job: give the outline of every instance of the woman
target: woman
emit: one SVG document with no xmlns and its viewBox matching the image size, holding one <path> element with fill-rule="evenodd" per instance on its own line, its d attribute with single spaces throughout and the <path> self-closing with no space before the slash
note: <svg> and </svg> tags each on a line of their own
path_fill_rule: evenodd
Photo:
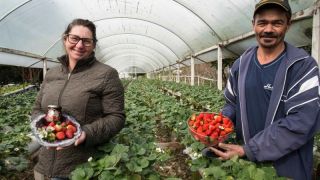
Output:
<svg viewBox="0 0 320 180">
<path fill-rule="evenodd" d="M 103 64 L 96 60 L 94 51 L 97 42 L 96 33 L 96 27 L 91 21 L 82 19 L 74 19 L 68 26 L 63 35 L 63 41 L 66 53 L 67 54 L 57 59 L 61 62 L 60 66 L 50 69 L 47 73 L 37 97 L 32 114 L 32 119 L 41 113 L 45 113 L 48 105 L 58 105 L 62 107 L 62 112 L 71 115 L 78 121 L 81 126 L 82 131 L 81 135 L 75 142 L 75 144 L 67 147 L 50 148 L 42 147 L 39 154 L 39 160 L 35 167 L 35 174 L 43 174 L 48 177 L 61 179 L 68 178 L 71 172 L 78 165 L 87 161 L 96 151 L 96 146 L 106 142 L 123 128 L 125 120 L 124 107 L 124 90 L 116 70 L 107 65 Z"/>
</svg>

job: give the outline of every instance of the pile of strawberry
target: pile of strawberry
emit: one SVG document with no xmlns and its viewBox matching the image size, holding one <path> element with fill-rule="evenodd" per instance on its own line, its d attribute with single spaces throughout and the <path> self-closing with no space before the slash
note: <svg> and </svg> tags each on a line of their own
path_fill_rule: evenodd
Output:
<svg viewBox="0 0 320 180">
<path fill-rule="evenodd" d="M 48 142 L 62 141 L 63 140 L 68 139 L 72 139 L 77 131 L 76 125 L 70 120 L 69 119 L 61 118 L 60 120 L 48 121 L 44 118 L 43 117 L 41 127 L 38 127 L 37 129 L 39 133 L 39 137 L 44 140 Z"/>
<path fill-rule="evenodd" d="M 210 113 L 202 112 L 197 115 L 198 114 L 193 114 L 188 120 L 189 130 L 196 140 L 199 140 L 204 143 L 208 145 L 216 144 L 225 140 L 229 134 L 233 132 L 234 127 L 232 121 L 228 118 L 222 115 L 222 113 L 217 114 L 213 113 Z"/>
</svg>

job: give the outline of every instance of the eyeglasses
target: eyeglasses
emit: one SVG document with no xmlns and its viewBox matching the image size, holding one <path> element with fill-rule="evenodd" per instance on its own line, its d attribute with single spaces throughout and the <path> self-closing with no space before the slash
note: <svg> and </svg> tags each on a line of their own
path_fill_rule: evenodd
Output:
<svg viewBox="0 0 320 180">
<path fill-rule="evenodd" d="M 74 44 L 76 44 L 81 40 L 84 46 L 88 47 L 93 45 L 94 40 L 90 38 L 80 38 L 79 36 L 71 34 L 64 35 L 67 37 L 67 38 L 69 42 L 69 43 Z"/>
</svg>

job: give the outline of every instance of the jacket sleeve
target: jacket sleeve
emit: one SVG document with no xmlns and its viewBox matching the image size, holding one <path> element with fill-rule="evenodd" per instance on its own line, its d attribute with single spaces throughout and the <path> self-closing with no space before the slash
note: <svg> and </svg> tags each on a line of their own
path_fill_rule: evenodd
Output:
<svg viewBox="0 0 320 180">
<path fill-rule="evenodd" d="M 122 84 L 119 78 L 118 73 L 116 70 L 113 69 L 107 73 L 106 78 L 104 84 L 104 89 L 102 94 L 102 98 L 103 116 L 90 124 L 85 125 L 81 128 L 85 131 L 86 135 L 85 146 L 91 146 L 103 143 L 108 141 L 112 137 L 118 133 L 124 126 L 125 122 L 124 103 L 124 89 Z"/>
<path fill-rule="evenodd" d="M 319 86 L 319 71 L 316 63 L 299 63 L 291 75 L 293 80 L 288 87 L 287 94 L 285 94 L 284 105 L 284 111 L 285 115 L 279 119 L 275 119 L 271 125 L 253 137 L 244 147 L 245 152 L 248 158 L 253 161 L 273 161 L 278 159 L 289 153 L 298 149 L 312 139 L 315 134 L 319 130 L 320 118 Z"/>
<path fill-rule="evenodd" d="M 236 71 L 238 68 L 238 62 L 236 61 L 230 70 L 230 73 L 225 90 L 224 91 L 224 97 L 226 102 L 222 110 L 222 114 L 225 116 L 229 117 L 231 119 L 235 122 L 236 114 L 236 98 L 237 94 L 236 87 L 237 80 L 236 76 Z"/>
</svg>

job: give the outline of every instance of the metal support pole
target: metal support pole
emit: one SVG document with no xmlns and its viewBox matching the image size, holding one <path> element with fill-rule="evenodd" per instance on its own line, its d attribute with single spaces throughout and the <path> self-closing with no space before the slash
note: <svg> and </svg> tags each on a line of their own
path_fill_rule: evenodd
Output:
<svg viewBox="0 0 320 180">
<path fill-rule="evenodd" d="M 200 76 L 198 76 L 198 86 L 200 86 Z"/>
<path fill-rule="evenodd" d="M 166 81 L 164 80 L 165 72 L 165 68 L 163 66 L 162 71 L 162 79 L 161 77 L 162 81 Z"/>
<path fill-rule="evenodd" d="M 317 4 L 313 14 L 313 21 L 312 38 L 312 58 L 313 56 L 318 63 L 319 66 L 320 60 L 320 43 L 319 45 L 320 37 L 320 6 L 318 5 Z M 320 3 L 316 3 L 319 4 L 320 4 Z"/>
<path fill-rule="evenodd" d="M 217 61 L 218 67 L 218 79 L 217 83 L 219 91 L 220 90 L 222 90 L 222 57 L 223 57 L 222 53 L 222 49 L 220 45 L 218 47 L 218 61 L 217 59 L 218 63 Z"/>
<path fill-rule="evenodd" d="M 47 59 L 44 58 L 43 61 L 43 79 L 44 79 L 47 72 Z"/>
<path fill-rule="evenodd" d="M 191 56 L 191 67 L 190 65 L 191 69 L 191 78 L 190 85 L 193 86 L 194 86 L 194 79 L 195 73 L 194 62 L 194 58 L 195 57 Z"/>
<path fill-rule="evenodd" d="M 180 64 L 178 61 L 178 65 L 177 63 L 178 66 L 177 71 L 177 77 L 176 82 L 179 83 L 180 83 Z"/>
<path fill-rule="evenodd" d="M 168 74 L 169 78 L 169 81 L 173 81 L 172 73 L 171 70 L 171 66 L 169 66 L 169 70 Z"/>
</svg>

